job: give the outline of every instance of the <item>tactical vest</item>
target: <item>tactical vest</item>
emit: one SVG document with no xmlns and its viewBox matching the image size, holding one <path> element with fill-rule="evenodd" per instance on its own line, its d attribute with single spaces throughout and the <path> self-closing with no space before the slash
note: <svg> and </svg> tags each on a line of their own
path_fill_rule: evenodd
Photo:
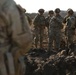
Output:
<svg viewBox="0 0 76 75">
<path fill-rule="evenodd" d="M 42 15 L 37 15 L 35 19 L 34 20 L 34 25 L 40 26 L 44 26 L 45 24 L 45 17 Z"/>
</svg>

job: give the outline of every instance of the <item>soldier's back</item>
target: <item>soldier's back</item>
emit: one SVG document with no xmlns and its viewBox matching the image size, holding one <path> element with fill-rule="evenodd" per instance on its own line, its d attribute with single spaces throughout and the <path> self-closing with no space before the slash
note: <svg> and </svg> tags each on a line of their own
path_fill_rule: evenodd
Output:
<svg viewBox="0 0 76 75">
<path fill-rule="evenodd" d="M 3 10 L 0 10 L 0 52 L 1 54 L 0 59 L 2 56 L 2 60 L 4 61 L 0 61 L 0 71 L 2 75 L 9 75 L 7 74 L 12 75 L 15 75 L 15 72 L 16 72 L 16 75 L 18 75 L 20 74 L 19 71 L 20 73 L 19 69 L 20 65 L 18 64 L 18 60 L 20 56 L 22 56 L 26 54 L 30 48 L 32 41 L 32 35 L 31 31 L 29 27 L 29 25 L 26 18 L 24 17 L 24 13 L 20 14 L 20 13 L 17 7 L 15 2 L 12 0 L 0 0 L 1 6 L 0 4 L 0 8 Z M 9 72 L 7 73 L 7 71 L 6 64 L 8 67 Z M 22 28 L 22 26 L 24 26 L 25 32 Z M 5 59 L 5 54 L 6 56 L 7 62 Z M 21 21 L 21 15 L 23 19 Z M 14 66 L 16 68 L 13 70 Z M 4 72 L 6 69 L 6 73 Z M 17 71 L 13 71 L 15 70 Z"/>
</svg>

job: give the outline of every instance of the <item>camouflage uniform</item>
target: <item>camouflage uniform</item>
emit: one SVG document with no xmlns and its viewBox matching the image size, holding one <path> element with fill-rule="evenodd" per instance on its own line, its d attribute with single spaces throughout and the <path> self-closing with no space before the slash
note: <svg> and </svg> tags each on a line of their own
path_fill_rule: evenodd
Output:
<svg viewBox="0 0 76 75">
<path fill-rule="evenodd" d="M 22 67 L 23 67 L 20 60 L 20 64 L 19 62 L 19 58 L 26 54 L 27 51 L 26 51 L 28 48 L 27 47 L 29 46 L 30 42 L 31 39 L 32 41 L 31 33 L 31 29 L 30 31 L 29 25 L 25 17 L 24 16 L 24 11 L 23 14 L 20 14 L 20 10 L 19 12 L 18 9 L 16 6 L 15 2 L 12 0 L 5 0 L 3 1 L 4 0 L 0 1 L 0 3 L 3 2 L 2 4 L 5 6 L 0 7 L 4 9 L 4 11 L 2 10 L 0 10 L 0 75 L 23 75 L 22 72 L 23 74 Z M 22 29 L 23 27 L 21 26 L 24 26 L 24 30 Z M 25 48 L 27 48 L 27 49 L 25 51 Z M 24 39 L 28 38 L 27 39 L 27 40 Z M 22 15 L 22 20 L 21 18 Z M 25 43 L 26 40 L 26 45 Z M 22 62 L 24 61 L 23 59 Z M 29 36 L 31 37 L 28 37 Z"/>
<path fill-rule="evenodd" d="M 48 30 L 48 35 L 49 33 L 49 24 L 50 20 L 54 14 L 53 10 L 50 10 L 48 14 L 48 17 L 46 17 L 46 26 Z"/>
<path fill-rule="evenodd" d="M 53 41 L 55 42 L 54 46 L 55 44 L 55 49 L 57 49 L 57 51 L 60 47 L 61 34 L 61 30 L 63 27 L 62 23 L 63 19 L 59 13 L 61 11 L 58 11 L 58 15 L 53 16 L 50 21 L 50 22 L 49 26 L 50 24 L 49 31 L 49 50 L 52 50 Z M 55 13 L 57 14 L 56 10 Z M 59 9 L 58 8 L 58 10 L 59 10 Z"/>
<path fill-rule="evenodd" d="M 76 19 L 74 13 L 73 15 L 73 10 L 71 9 L 69 9 L 67 10 L 68 14 L 64 19 L 63 21 L 65 22 L 62 22 L 67 24 L 66 28 L 65 33 L 67 37 L 67 44 L 68 46 L 72 44 L 74 40 L 73 39 L 75 32 L 75 23 Z"/>
<path fill-rule="evenodd" d="M 38 46 L 38 42 L 40 42 L 40 48 L 42 48 L 43 39 L 44 35 L 45 22 L 45 18 L 43 14 L 44 12 L 43 8 L 42 10 L 41 8 L 39 11 L 40 14 L 39 14 L 35 17 L 34 22 L 35 34 L 36 40 L 35 38 L 35 42 L 36 48 Z"/>
</svg>

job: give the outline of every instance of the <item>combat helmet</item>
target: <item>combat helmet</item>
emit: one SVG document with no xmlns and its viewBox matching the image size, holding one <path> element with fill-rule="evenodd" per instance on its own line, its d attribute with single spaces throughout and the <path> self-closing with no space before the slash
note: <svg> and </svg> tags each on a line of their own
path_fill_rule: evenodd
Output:
<svg viewBox="0 0 76 75">
<path fill-rule="evenodd" d="M 53 10 L 51 10 L 47 13 L 50 14 L 54 14 Z"/>
<path fill-rule="evenodd" d="M 70 7 L 67 11 L 67 13 L 71 14 L 71 16 L 74 12 Z"/>
<path fill-rule="evenodd" d="M 58 8 L 56 8 L 55 11 L 55 13 L 60 13 L 62 11 Z"/>
<path fill-rule="evenodd" d="M 44 9 L 39 9 L 38 12 L 40 13 L 44 13 Z"/>
</svg>

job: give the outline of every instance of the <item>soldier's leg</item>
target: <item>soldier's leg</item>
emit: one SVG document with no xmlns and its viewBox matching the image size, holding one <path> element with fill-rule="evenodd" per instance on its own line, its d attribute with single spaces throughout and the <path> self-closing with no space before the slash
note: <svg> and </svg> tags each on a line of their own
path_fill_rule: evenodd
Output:
<svg viewBox="0 0 76 75">
<path fill-rule="evenodd" d="M 63 34 L 62 32 L 61 37 L 60 43 L 61 41 L 60 46 L 61 49 L 65 49 L 66 45 L 66 37 L 64 33 Z"/>
<path fill-rule="evenodd" d="M 37 29 L 35 29 L 35 38 L 36 36 L 35 41 L 35 47 L 37 48 L 38 47 L 39 37 L 39 30 Z"/>
<path fill-rule="evenodd" d="M 40 35 L 36 34 L 35 43 L 35 47 L 38 48 L 39 36 Z"/>
<path fill-rule="evenodd" d="M 69 47 L 73 42 L 73 36 L 74 38 L 73 31 L 72 30 L 68 30 L 68 37 Z"/>
<path fill-rule="evenodd" d="M 55 39 L 56 37 L 56 43 L 55 41 L 56 46 L 56 50 L 59 50 L 60 48 L 60 43 L 61 37 L 60 33 L 61 32 L 57 33 Z"/>
<path fill-rule="evenodd" d="M 47 28 L 48 32 L 47 34 L 48 44 L 48 48 L 49 46 L 49 25 Z"/>
<path fill-rule="evenodd" d="M 42 28 L 40 28 L 40 48 L 43 48 L 43 41 L 44 33 L 44 29 Z"/>
<path fill-rule="evenodd" d="M 49 32 L 49 42 L 48 49 L 50 52 L 53 48 L 53 46 L 54 34 L 53 32 Z"/>
<path fill-rule="evenodd" d="M 49 26 L 47 27 L 48 31 L 48 37 L 49 35 Z"/>
<path fill-rule="evenodd" d="M 68 37 L 69 45 L 70 52 L 74 51 L 75 46 L 74 41 L 74 30 L 70 30 L 69 33 Z"/>
</svg>

